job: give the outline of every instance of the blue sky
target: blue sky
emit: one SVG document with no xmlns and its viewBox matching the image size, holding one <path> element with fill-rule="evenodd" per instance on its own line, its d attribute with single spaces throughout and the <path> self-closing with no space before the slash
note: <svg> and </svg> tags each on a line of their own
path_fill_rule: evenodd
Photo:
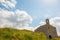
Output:
<svg viewBox="0 0 60 40">
<path fill-rule="evenodd" d="M 60 16 L 58 12 L 60 11 L 60 9 L 59 0 L 53 0 L 53 3 L 52 0 L 51 1 L 49 4 L 48 1 L 46 0 L 46 1 L 48 4 L 45 4 L 45 2 L 43 3 L 44 0 L 43 0 L 41 4 L 41 0 L 19 0 L 19 2 L 17 4 L 16 9 L 18 9 L 26 11 L 33 19 L 32 25 L 35 26 L 39 25 L 39 22 L 42 21 L 43 21 L 47 18 L 50 18 L 48 19 L 55 17 Z M 57 1 L 58 1 L 58 2 L 57 3 Z"/>
<path fill-rule="evenodd" d="M 16 28 L 26 28 L 26 29 L 34 29 L 37 28 L 37 26 L 45 24 L 45 21 L 47 18 L 50 19 L 50 23 L 51 23 L 51 25 L 56 26 L 59 35 L 60 35 L 60 29 L 59 29 L 60 28 L 60 0 L 0 0 L 0 21 L 1 22 L 0 24 L 2 28 L 4 26 L 14 27 L 14 28 L 16 27 Z M 15 26 L 15 27 L 14 26 Z M 17 27 L 16 26 L 17 26 Z"/>
</svg>

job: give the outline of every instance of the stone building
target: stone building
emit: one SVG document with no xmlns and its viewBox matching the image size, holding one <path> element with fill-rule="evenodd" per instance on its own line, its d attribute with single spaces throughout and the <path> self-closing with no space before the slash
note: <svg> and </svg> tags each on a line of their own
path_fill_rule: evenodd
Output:
<svg viewBox="0 0 60 40">
<path fill-rule="evenodd" d="M 49 19 L 46 19 L 46 24 L 39 27 L 34 31 L 36 32 L 40 33 L 38 32 L 42 32 L 49 38 L 56 38 L 57 36 L 57 32 L 55 27 L 51 25 L 50 26 Z"/>
</svg>

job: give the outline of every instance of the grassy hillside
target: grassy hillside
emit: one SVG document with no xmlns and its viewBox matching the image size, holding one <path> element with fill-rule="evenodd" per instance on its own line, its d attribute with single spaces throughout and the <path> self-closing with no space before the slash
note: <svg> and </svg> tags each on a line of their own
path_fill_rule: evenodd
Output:
<svg viewBox="0 0 60 40">
<path fill-rule="evenodd" d="M 8 28 L 0 28 L 0 40 L 48 40 L 45 35 L 41 32 L 42 33 L 37 33 L 27 30 L 20 30 Z M 51 39 L 54 40 L 60 40 L 60 38 L 54 38 L 56 39 Z"/>
</svg>

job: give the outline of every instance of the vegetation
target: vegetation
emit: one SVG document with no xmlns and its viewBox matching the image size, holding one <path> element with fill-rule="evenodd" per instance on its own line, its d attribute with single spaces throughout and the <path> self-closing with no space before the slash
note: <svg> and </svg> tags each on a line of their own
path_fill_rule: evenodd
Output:
<svg viewBox="0 0 60 40">
<path fill-rule="evenodd" d="M 45 33 L 39 32 L 41 33 L 37 33 L 27 30 L 20 30 L 9 28 L 0 28 L 0 40 L 50 40 L 48 39 L 47 39 L 45 35 L 43 34 Z M 60 38 L 52 38 L 54 39 L 50 39 L 53 40 L 60 40 Z"/>
</svg>

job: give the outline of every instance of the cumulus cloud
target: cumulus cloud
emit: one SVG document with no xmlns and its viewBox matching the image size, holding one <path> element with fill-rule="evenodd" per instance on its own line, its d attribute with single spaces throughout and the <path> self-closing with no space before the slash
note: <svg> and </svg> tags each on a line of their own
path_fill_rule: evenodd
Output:
<svg viewBox="0 0 60 40">
<path fill-rule="evenodd" d="M 60 17 L 55 17 L 50 19 L 50 24 L 56 27 L 57 29 L 58 35 L 60 35 Z"/>
<path fill-rule="evenodd" d="M 58 31 L 58 36 L 60 36 L 60 31 Z"/>
<path fill-rule="evenodd" d="M 9 28 L 13 28 L 22 29 L 33 30 L 33 27 L 28 26 L 30 25 L 31 22 L 32 24 L 32 19 L 30 15 L 28 15 L 28 13 L 24 11 L 19 10 L 15 10 L 13 13 L 13 11 L 9 11 L 2 8 L 0 8 L 0 28 L 8 27 Z M 0 2 L 4 7 L 9 8 L 15 8 L 16 2 L 17 4 L 16 0 L 0 0 Z"/>
<path fill-rule="evenodd" d="M 45 22 L 40 22 L 40 26 L 46 24 Z"/>
<path fill-rule="evenodd" d="M 30 23 L 32 23 L 32 19 L 30 15 L 27 14 L 27 12 L 19 10 L 14 11 L 16 12 L 11 11 L 3 10 L 5 9 L 0 9 L 0 27 L 4 27 L 13 28 L 24 29 L 28 29 L 28 28 L 31 29 L 31 28 L 29 28 L 29 26 Z"/>
<path fill-rule="evenodd" d="M 55 25 L 53 26 L 58 26 L 59 28 L 60 24 L 60 17 L 55 17 L 51 19 L 50 20 L 51 24 Z"/>
<path fill-rule="evenodd" d="M 7 8 L 10 7 L 10 8 L 14 8 L 16 4 L 16 0 L 0 0 L 0 3 Z"/>
</svg>

